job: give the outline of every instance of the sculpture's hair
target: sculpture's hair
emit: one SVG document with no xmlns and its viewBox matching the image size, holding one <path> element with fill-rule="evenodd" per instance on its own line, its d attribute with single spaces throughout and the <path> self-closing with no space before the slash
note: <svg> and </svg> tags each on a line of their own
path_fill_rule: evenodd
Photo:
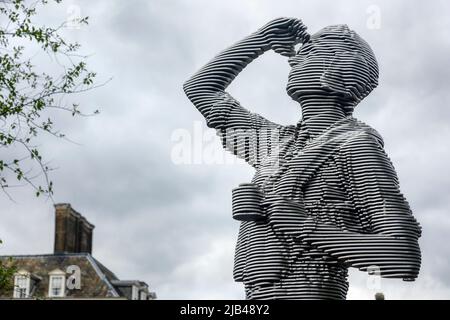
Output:
<svg viewBox="0 0 450 320">
<path fill-rule="evenodd" d="M 378 64 L 374 54 L 369 44 L 354 31 L 349 29 L 347 25 L 333 25 L 324 28 L 312 36 L 313 41 L 319 46 L 323 46 L 333 52 L 334 56 L 321 79 L 322 86 L 330 90 L 341 94 L 345 99 L 345 106 L 348 112 L 352 112 L 354 107 L 370 93 L 373 89 L 377 87 L 379 74 Z"/>
</svg>

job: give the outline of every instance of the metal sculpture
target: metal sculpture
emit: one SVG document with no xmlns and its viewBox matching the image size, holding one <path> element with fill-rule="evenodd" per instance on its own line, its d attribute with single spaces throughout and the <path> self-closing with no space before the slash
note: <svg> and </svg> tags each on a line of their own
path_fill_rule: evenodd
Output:
<svg viewBox="0 0 450 320">
<path fill-rule="evenodd" d="M 219 54 L 189 79 L 183 87 L 188 98 L 206 119 L 208 126 L 217 130 L 225 148 L 247 161 L 256 171 L 252 182 L 240 185 L 232 191 L 233 217 L 241 222 L 235 255 L 234 280 L 244 283 L 247 299 L 345 299 L 348 288 L 347 276 L 349 266 L 384 277 L 414 280 L 420 271 L 421 255 L 418 240 L 422 231 L 400 190 L 396 172 L 383 147 L 383 139 L 374 129 L 352 117 L 354 107 L 378 85 L 378 64 L 370 47 L 361 37 L 345 25 L 329 26 L 310 36 L 301 21 L 294 18 L 278 18 Z M 234 78 L 253 60 L 270 49 L 286 57 L 292 68 L 288 78 L 287 93 L 302 106 L 302 119 L 296 125 L 288 126 L 279 125 L 245 109 L 225 90 Z M 299 51 L 295 52 L 294 47 L 301 43 Z"/>
</svg>

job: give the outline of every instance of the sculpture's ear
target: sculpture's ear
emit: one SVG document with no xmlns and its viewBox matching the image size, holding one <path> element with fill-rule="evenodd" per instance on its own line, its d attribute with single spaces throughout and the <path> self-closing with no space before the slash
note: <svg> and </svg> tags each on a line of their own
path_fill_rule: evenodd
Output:
<svg viewBox="0 0 450 320">
<path fill-rule="evenodd" d="M 355 51 L 345 51 L 336 53 L 330 64 L 326 68 L 320 80 L 322 87 L 339 94 L 343 96 L 344 98 L 358 102 L 364 98 L 371 90 L 369 84 L 370 74 L 370 70 L 367 62 L 359 52 Z"/>
</svg>

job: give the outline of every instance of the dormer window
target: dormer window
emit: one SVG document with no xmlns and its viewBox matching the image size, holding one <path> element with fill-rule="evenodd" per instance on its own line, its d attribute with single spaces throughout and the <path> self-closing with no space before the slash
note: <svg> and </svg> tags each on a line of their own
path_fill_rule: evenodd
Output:
<svg viewBox="0 0 450 320">
<path fill-rule="evenodd" d="M 30 273 L 25 270 L 20 270 L 15 274 L 14 283 L 14 290 L 13 297 L 16 298 L 29 298 L 30 294 Z"/>
<path fill-rule="evenodd" d="M 65 278 L 66 274 L 62 270 L 56 269 L 49 273 L 49 289 L 48 296 L 51 297 L 64 297 L 65 295 Z"/>
</svg>

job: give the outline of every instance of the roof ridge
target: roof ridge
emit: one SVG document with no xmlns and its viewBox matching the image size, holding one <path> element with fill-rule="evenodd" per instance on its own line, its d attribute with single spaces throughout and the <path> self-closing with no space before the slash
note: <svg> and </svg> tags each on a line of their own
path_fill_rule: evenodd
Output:
<svg viewBox="0 0 450 320">
<path fill-rule="evenodd" d="M 107 276 L 109 280 L 112 280 L 119 279 L 116 274 L 103 264 L 97 259 L 96 258 L 92 256 L 93 259 L 99 267 L 102 272 Z"/>
<path fill-rule="evenodd" d="M 118 297 L 120 296 L 117 292 L 113 285 L 111 284 L 109 280 L 98 265 L 99 264 L 101 264 L 95 260 L 90 253 L 86 255 L 88 261 L 89 261 L 99 277 L 100 277 L 101 280 L 104 281 L 112 293 L 114 297 Z"/>
</svg>

